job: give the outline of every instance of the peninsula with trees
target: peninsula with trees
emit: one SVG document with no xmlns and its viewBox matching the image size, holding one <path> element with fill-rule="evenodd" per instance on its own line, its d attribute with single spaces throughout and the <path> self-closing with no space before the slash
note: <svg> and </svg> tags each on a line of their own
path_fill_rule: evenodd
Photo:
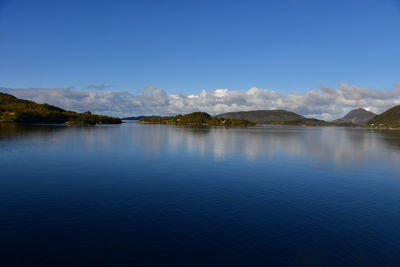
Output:
<svg viewBox="0 0 400 267">
<path fill-rule="evenodd" d="M 0 122 L 10 122 L 33 123 L 66 124 L 86 125 L 107 124 L 120 124 L 122 121 L 118 118 L 100 115 L 96 115 L 89 112 L 81 113 L 70 111 L 48 104 L 38 104 L 32 101 L 20 99 L 8 94 L 0 93 Z"/>
</svg>

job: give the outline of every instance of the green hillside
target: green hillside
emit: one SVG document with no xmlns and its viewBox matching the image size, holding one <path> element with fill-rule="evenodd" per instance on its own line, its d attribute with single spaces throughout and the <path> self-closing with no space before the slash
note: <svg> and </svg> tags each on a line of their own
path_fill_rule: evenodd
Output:
<svg viewBox="0 0 400 267">
<path fill-rule="evenodd" d="M 400 105 L 398 105 L 375 117 L 368 122 L 367 125 L 371 127 L 384 128 L 400 128 Z"/>
<path fill-rule="evenodd" d="M 90 112 L 80 113 L 65 110 L 58 107 L 46 104 L 38 104 L 32 101 L 19 99 L 11 95 L 3 93 L 0 93 L 0 122 L 12 122 L 35 123 L 55 123 L 78 124 L 86 124 L 90 125 L 101 124 L 118 124 L 122 121 L 118 118 L 91 114 Z"/>
</svg>

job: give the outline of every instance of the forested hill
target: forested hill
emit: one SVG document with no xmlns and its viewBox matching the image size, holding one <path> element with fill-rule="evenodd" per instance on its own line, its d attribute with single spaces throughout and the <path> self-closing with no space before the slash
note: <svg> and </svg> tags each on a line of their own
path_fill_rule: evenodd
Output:
<svg viewBox="0 0 400 267">
<path fill-rule="evenodd" d="M 400 128 L 400 105 L 398 105 L 373 118 L 366 124 L 370 127 L 387 128 Z"/>
<path fill-rule="evenodd" d="M 4 93 L 0 93 L 0 122 L 13 122 L 36 123 L 55 123 L 78 124 L 87 124 L 91 125 L 100 124 L 118 124 L 122 121 L 118 118 L 92 114 L 90 112 L 80 113 L 65 110 L 55 106 L 47 104 L 38 104 L 32 101 L 25 100 L 16 98 L 17 97 Z"/>
</svg>

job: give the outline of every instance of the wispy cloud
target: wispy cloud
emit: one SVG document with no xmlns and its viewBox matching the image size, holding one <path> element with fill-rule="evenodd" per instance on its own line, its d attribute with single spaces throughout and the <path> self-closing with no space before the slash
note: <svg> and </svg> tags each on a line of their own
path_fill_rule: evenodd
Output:
<svg viewBox="0 0 400 267">
<path fill-rule="evenodd" d="M 85 88 L 85 89 L 89 89 L 104 90 L 110 88 L 110 86 L 109 85 L 99 84 L 101 85 L 92 84 L 91 85 L 87 85 Z"/>
<path fill-rule="evenodd" d="M 79 111 L 91 111 L 97 113 L 119 116 L 144 115 L 169 115 L 199 111 L 204 111 L 213 114 L 236 111 L 263 109 L 283 109 L 299 113 L 305 116 L 328 120 L 332 120 L 342 116 L 351 109 L 359 107 L 365 108 L 375 113 L 379 113 L 395 105 L 400 105 L 400 84 L 395 85 L 391 90 L 377 90 L 366 87 L 341 83 L 338 88 L 323 86 L 316 90 L 312 90 L 305 93 L 283 94 L 277 91 L 253 87 L 246 90 L 239 90 L 217 89 L 213 91 L 202 90 L 199 94 L 186 95 L 182 94 L 169 94 L 160 88 L 152 87 L 147 88 L 141 95 L 134 95 L 128 92 L 114 92 L 104 91 L 98 92 L 56 88 L 44 89 L 40 88 L 24 89 L 0 88 L 1 92 L 9 93 L 21 98 L 32 100 L 39 103 L 48 103 L 68 109 Z"/>
</svg>

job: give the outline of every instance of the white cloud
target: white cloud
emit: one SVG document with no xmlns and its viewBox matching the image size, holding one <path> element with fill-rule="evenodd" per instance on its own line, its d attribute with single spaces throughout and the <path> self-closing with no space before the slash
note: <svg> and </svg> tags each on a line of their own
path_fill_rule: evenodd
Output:
<svg viewBox="0 0 400 267">
<path fill-rule="evenodd" d="M 97 113 L 118 116 L 149 115 L 170 115 L 187 113 L 195 111 L 203 111 L 213 114 L 236 111 L 263 109 L 283 109 L 295 112 L 308 117 L 314 117 L 327 120 L 333 120 L 343 115 L 351 109 L 362 107 L 374 112 L 379 113 L 395 105 L 400 105 L 400 84 L 395 85 L 393 89 L 383 91 L 345 83 L 341 83 L 338 88 L 322 86 L 318 89 L 303 93 L 282 94 L 277 91 L 253 87 L 246 90 L 239 90 L 217 89 L 213 91 L 202 90 L 199 94 L 186 95 L 182 94 L 167 94 L 164 90 L 154 87 L 149 87 L 140 95 L 136 95 L 126 92 L 114 92 L 106 91 L 96 92 L 57 88 L 49 89 L 22 89 L 0 88 L 1 92 L 9 93 L 21 98 L 32 100 L 38 103 L 49 103 L 67 109 L 79 111 L 91 111 Z"/>
</svg>

